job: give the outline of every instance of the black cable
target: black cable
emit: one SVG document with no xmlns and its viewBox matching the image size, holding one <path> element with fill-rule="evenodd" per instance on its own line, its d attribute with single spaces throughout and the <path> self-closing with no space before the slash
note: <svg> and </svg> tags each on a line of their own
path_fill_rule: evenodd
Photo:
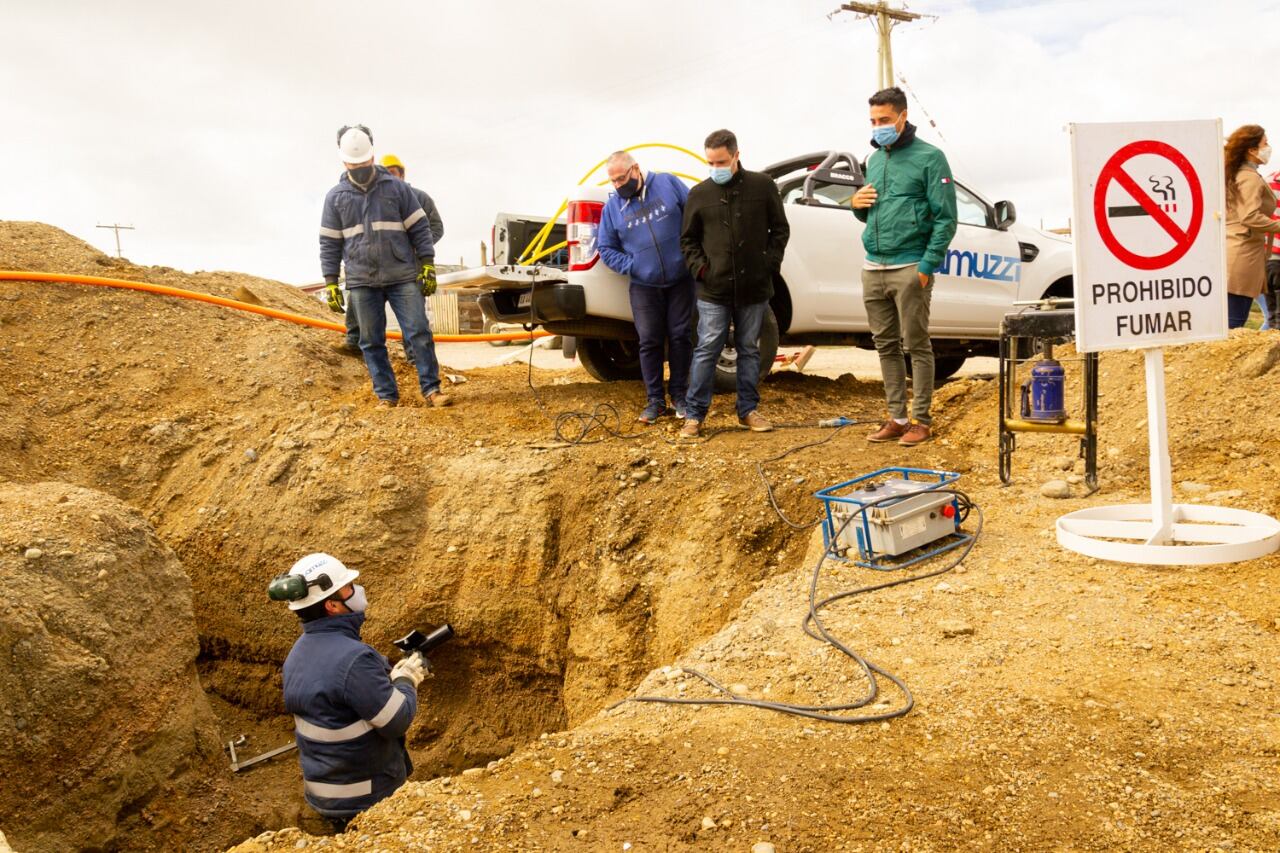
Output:
<svg viewBox="0 0 1280 853">
<path fill-rule="evenodd" d="M 944 574 L 959 565 L 973 549 L 981 533 L 984 521 L 982 511 L 966 493 L 954 488 L 938 488 L 928 493 L 954 495 L 966 517 L 971 510 L 978 512 L 978 526 L 957 556 L 940 568 L 919 574 L 852 589 L 818 600 L 817 591 L 821 570 L 847 526 L 870 508 L 901 497 L 889 495 L 858 507 L 835 532 L 814 568 L 809 591 L 809 612 L 801 626 L 808 636 L 824 641 L 858 664 L 868 682 L 867 691 L 861 698 L 844 704 L 804 705 L 748 699 L 737 696 L 706 674 L 689 667 L 682 667 L 682 671 L 699 679 L 729 698 L 687 699 L 653 696 L 628 697 L 610 706 L 610 710 L 629 701 L 679 705 L 743 705 L 832 723 L 853 724 L 884 721 L 905 715 L 914 707 L 914 697 L 903 680 L 855 652 L 831 634 L 821 620 L 819 611 L 835 601 Z M 859 710 L 874 702 L 879 694 L 878 674 L 892 682 L 903 694 L 904 702 L 901 707 L 876 714 L 837 715 L 831 712 Z"/>
<path fill-rule="evenodd" d="M 831 441 L 844 429 L 849 426 L 862 425 L 874 422 L 854 419 L 834 428 L 832 434 L 822 439 L 795 446 L 772 457 L 756 462 L 756 469 L 765 488 L 767 496 L 771 506 L 781 521 L 793 529 L 803 531 L 811 528 L 822 522 L 823 516 L 819 515 L 815 520 L 802 524 L 797 523 L 788 518 L 782 510 L 777 502 L 773 487 L 764 470 L 764 466 L 779 461 L 796 452 L 806 449 L 823 445 Z"/>
</svg>

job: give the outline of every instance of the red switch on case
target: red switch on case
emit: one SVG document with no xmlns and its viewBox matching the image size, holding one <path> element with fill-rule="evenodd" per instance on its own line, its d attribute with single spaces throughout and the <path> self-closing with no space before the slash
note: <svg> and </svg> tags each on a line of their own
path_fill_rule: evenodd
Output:
<svg viewBox="0 0 1280 853">
<path fill-rule="evenodd" d="M 955 514 L 955 509 L 952 504 L 948 504 L 943 507 L 942 512 L 943 516 L 947 518 L 953 518 Z"/>
</svg>

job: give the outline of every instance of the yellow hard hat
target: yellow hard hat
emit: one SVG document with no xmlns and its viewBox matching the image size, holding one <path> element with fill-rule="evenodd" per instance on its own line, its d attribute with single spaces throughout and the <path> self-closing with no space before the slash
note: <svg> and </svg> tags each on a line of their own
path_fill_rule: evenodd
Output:
<svg viewBox="0 0 1280 853">
<path fill-rule="evenodd" d="M 394 154 L 385 154 L 381 160 L 381 165 L 388 168 L 393 167 L 397 167 L 403 170 L 405 168 L 403 163 Z"/>
</svg>

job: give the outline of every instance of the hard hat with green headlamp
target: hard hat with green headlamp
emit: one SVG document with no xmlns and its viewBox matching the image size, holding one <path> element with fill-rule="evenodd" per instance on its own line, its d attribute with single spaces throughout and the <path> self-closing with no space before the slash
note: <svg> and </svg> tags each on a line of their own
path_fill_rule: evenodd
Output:
<svg viewBox="0 0 1280 853">
<path fill-rule="evenodd" d="M 268 595 L 272 600 L 289 602 L 289 610 L 299 610 L 325 600 L 352 582 L 359 576 L 359 572 L 347 567 L 333 556 L 323 553 L 312 553 L 298 560 L 287 573 L 278 576 L 271 581 L 268 588 Z"/>
</svg>

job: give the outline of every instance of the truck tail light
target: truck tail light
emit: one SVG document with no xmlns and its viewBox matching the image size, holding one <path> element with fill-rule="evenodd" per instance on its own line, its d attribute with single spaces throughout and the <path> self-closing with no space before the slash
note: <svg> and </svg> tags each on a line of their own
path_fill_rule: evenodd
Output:
<svg viewBox="0 0 1280 853">
<path fill-rule="evenodd" d="M 568 205 L 568 218 L 566 236 L 569 252 L 569 271 L 578 271 L 591 269 L 598 260 L 597 241 L 598 231 L 604 203 L 595 201 L 571 201 Z"/>
</svg>

